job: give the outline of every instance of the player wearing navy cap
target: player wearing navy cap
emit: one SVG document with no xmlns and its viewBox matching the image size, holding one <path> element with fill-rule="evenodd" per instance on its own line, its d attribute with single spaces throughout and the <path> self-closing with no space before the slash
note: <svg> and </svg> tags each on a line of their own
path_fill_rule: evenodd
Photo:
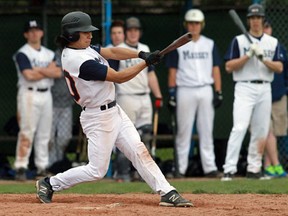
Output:
<svg viewBox="0 0 288 216">
<path fill-rule="evenodd" d="M 271 110 L 271 83 L 275 74 L 272 72 L 281 73 L 283 69 L 278 41 L 276 38 L 263 33 L 263 25 L 265 13 L 263 7 L 258 4 L 254 4 L 248 7 L 247 19 L 249 30 L 249 36 L 254 44 L 250 44 L 245 35 L 239 35 L 234 38 L 225 56 L 226 63 L 225 67 L 228 73 L 232 73 L 235 84 L 233 111 L 233 127 L 229 137 L 225 162 L 224 167 L 224 175 L 222 179 L 224 181 L 232 180 L 233 175 L 237 172 L 237 166 L 241 145 L 249 125 L 251 134 L 248 151 L 248 155 L 247 178 L 253 178 L 262 179 L 261 166 L 262 168 L 262 158 L 265 144 L 269 129 Z"/>
<path fill-rule="evenodd" d="M 41 45 L 41 40 L 44 34 L 41 26 L 37 20 L 29 20 L 24 27 L 24 36 L 27 41 L 27 43 L 18 50 L 13 57 L 16 65 L 18 77 L 17 112 L 18 115 L 20 131 L 18 137 L 16 152 L 16 156 L 14 165 L 16 170 L 15 180 L 26 180 L 26 170 L 28 169 L 29 157 L 32 149 L 32 145 L 34 142 L 35 156 L 35 163 L 38 175 L 44 174 L 48 164 L 48 147 L 52 122 L 52 96 L 50 90 L 53 83 L 53 78 L 60 77 L 61 75 L 61 68 L 56 66 L 54 52 Z"/>
<path fill-rule="evenodd" d="M 126 155 L 131 161 L 142 177 L 154 191 L 158 193 L 162 196 L 159 205 L 164 206 L 173 206 L 180 207 L 192 206 L 191 202 L 182 198 L 176 190 L 168 182 L 157 165 L 151 157 L 147 149 L 141 140 L 139 135 L 135 127 L 131 121 L 115 100 L 115 87 L 114 83 L 123 83 L 133 78 L 141 71 L 148 66 L 159 63 L 161 58 L 158 51 L 151 53 L 146 53 L 118 47 L 106 48 L 101 48 L 100 45 L 91 45 L 92 32 L 98 29 L 91 24 L 91 19 L 89 15 L 79 11 L 77 11 L 66 14 L 61 21 L 62 33 L 59 38 L 62 42 L 63 49 L 62 56 L 62 65 L 65 75 L 67 83 L 75 100 L 82 108 L 80 119 L 81 126 L 88 139 L 88 157 L 89 161 L 87 165 L 76 167 L 68 170 L 55 176 L 43 178 L 36 182 L 37 196 L 42 203 L 50 203 L 52 200 L 53 191 L 60 191 L 71 187 L 80 183 L 98 180 L 104 177 L 108 169 L 111 153 L 114 145 Z M 138 58 L 139 54 L 144 60 L 131 67 L 122 70 L 118 72 L 111 68 L 106 59 L 113 59 L 120 60 L 130 58 Z"/>
</svg>

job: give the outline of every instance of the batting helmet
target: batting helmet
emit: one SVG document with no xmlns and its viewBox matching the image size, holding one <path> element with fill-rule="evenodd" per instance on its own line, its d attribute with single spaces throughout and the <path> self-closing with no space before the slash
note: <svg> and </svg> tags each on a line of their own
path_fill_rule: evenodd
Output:
<svg viewBox="0 0 288 216">
<path fill-rule="evenodd" d="M 203 29 L 204 27 L 204 19 L 205 19 L 204 15 L 202 11 L 198 9 L 191 9 L 187 11 L 184 18 L 185 20 L 185 22 L 200 22 L 202 26 Z"/>
<path fill-rule="evenodd" d="M 74 42 L 78 40 L 80 36 L 78 32 L 91 32 L 99 29 L 92 25 L 90 16 L 87 14 L 83 12 L 79 11 L 74 11 L 76 12 L 71 12 L 65 15 L 62 20 L 61 23 L 61 29 L 62 35 L 64 38 L 70 42 Z"/>
<path fill-rule="evenodd" d="M 253 4 L 248 7 L 247 18 L 251 17 L 252 16 L 258 16 L 265 17 L 264 7 L 263 9 L 262 5 L 258 4 Z"/>
</svg>

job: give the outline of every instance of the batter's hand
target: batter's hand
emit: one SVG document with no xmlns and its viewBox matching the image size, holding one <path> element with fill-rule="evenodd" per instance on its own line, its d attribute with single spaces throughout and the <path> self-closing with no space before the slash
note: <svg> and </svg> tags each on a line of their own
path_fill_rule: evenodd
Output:
<svg viewBox="0 0 288 216">
<path fill-rule="evenodd" d="M 158 50 L 155 51 L 151 53 L 150 52 L 146 52 L 140 51 L 138 55 L 138 57 L 144 60 L 145 60 L 147 66 L 159 64 L 163 57 L 164 56 L 159 55 L 160 51 Z"/>
<path fill-rule="evenodd" d="M 156 109 L 160 109 L 163 105 L 163 103 L 162 98 L 156 98 L 155 100 L 155 104 L 154 104 Z"/>
<path fill-rule="evenodd" d="M 223 96 L 221 91 L 216 91 L 218 92 L 214 92 L 213 104 L 214 108 L 216 108 L 220 107 L 223 101 Z"/>
</svg>

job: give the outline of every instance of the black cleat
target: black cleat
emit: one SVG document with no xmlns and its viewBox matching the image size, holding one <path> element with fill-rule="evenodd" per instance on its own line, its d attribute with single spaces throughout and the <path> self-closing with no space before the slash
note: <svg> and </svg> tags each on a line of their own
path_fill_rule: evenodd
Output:
<svg viewBox="0 0 288 216">
<path fill-rule="evenodd" d="M 52 198 L 53 194 L 52 186 L 45 180 L 49 179 L 46 177 L 47 178 L 43 178 L 37 181 L 36 182 L 36 188 L 37 192 L 36 195 L 39 200 L 43 203 L 50 203 L 52 202 Z"/>
<path fill-rule="evenodd" d="M 159 206 L 172 207 L 193 207 L 193 205 L 190 201 L 183 198 L 177 191 L 173 190 L 171 191 L 165 195 L 161 197 L 161 202 L 160 200 Z"/>
</svg>

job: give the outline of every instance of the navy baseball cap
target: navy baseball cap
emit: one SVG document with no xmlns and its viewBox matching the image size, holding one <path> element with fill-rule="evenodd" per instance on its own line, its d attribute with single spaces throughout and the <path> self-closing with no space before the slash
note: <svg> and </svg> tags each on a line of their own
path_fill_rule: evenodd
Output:
<svg viewBox="0 0 288 216">
<path fill-rule="evenodd" d="M 38 21 L 34 20 L 29 20 L 29 21 L 25 23 L 24 28 L 24 32 L 28 32 L 29 30 L 34 28 L 43 30 L 42 27 Z"/>
</svg>

